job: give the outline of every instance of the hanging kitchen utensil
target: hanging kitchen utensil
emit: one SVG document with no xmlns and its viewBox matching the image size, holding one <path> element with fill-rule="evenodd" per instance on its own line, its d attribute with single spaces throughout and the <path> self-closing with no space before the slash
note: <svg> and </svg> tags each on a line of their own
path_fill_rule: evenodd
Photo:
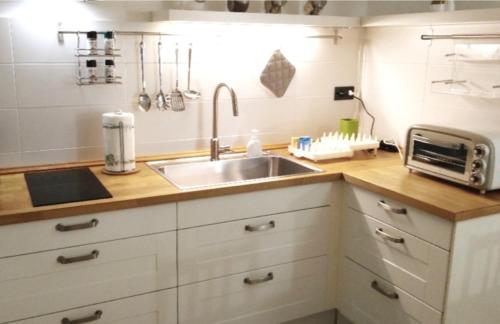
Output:
<svg viewBox="0 0 500 324">
<path fill-rule="evenodd" d="M 185 106 L 182 93 L 179 89 L 179 72 L 178 53 L 179 51 L 178 44 L 176 44 L 175 54 L 176 58 L 176 83 L 175 88 L 171 93 L 171 106 L 173 111 L 181 111 L 185 110 Z"/>
<path fill-rule="evenodd" d="M 141 36 L 140 49 L 140 57 L 141 69 L 142 89 L 140 95 L 139 93 L 138 102 L 138 108 L 143 111 L 148 112 L 151 106 L 151 99 L 147 93 L 146 92 L 146 88 L 144 72 L 144 45 L 143 36 Z"/>
<path fill-rule="evenodd" d="M 289 85 L 295 74 L 296 69 L 281 52 L 280 50 L 276 50 L 272 55 L 267 64 L 265 68 L 262 72 L 260 77 L 261 83 L 273 93 L 277 97 L 282 97 L 287 90 Z"/>
<path fill-rule="evenodd" d="M 192 44 L 189 44 L 188 55 L 188 74 L 187 89 L 183 93 L 186 98 L 194 100 L 194 99 L 198 99 L 201 95 L 200 91 L 192 90 L 191 87 L 190 83 L 191 77 L 191 69 L 192 49 Z"/>
<path fill-rule="evenodd" d="M 160 38 L 158 42 L 158 57 L 159 79 L 159 92 L 156 97 L 156 106 L 158 110 L 162 111 L 166 110 L 171 107 L 170 106 L 170 97 L 166 96 L 162 90 L 162 69 L 161 52 L 162 46 L 161 39 L 161 35 Z"/>
</svg>

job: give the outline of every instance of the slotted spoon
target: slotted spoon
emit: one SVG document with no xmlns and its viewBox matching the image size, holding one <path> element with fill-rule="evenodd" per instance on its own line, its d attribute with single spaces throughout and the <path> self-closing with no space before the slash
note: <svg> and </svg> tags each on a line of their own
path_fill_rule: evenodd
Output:
<svg viewBox="0 0 500 324">
<path fill-rule="evenodd" d="M 178 44 L 176 44 L 175 54 L 176 56 L 176 82 L 175 89 L 171 92 L 170 97 L 171 95 L 171 106 L 173 111 L 181 111 L 185 110 L 185 106 L 182 93 L 179 88 L 179 68 L 178 57 L 179 57 L 178 53 L 179 51 Z"/>
</svg>

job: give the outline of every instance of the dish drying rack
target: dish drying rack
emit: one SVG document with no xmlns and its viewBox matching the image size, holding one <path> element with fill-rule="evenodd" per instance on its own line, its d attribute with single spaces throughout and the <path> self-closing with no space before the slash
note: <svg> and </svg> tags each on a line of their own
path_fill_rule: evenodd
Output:
<svg viewBox="0 0 500 324">
<path fill-rule="evenodd" d="M 331 131 L 328 135 L 325 133 L 319 138 L 313 141 L 310 145 L 301 148 L 290 145 L 288 147 L 288 151 L 296 157 L 301 158 L 305 158 L 317 162 L 317 161 L 341 158 L 349 158 L 353 156 L 355 151 L 368 150 L 374 150 L 375 155 L 379 146 L 379 142 L 377 138 L 364 134 L 355 134 L 349 135 L 336 132 L 333 135 Z"/>
</svg>

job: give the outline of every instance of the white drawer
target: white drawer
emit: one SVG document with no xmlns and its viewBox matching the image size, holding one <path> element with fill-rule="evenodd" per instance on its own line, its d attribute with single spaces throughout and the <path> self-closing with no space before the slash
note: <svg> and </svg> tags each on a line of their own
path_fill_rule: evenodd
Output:
<svg viewBox="0 0 500 324">
<path fill-rule="evenodd" d="M 179 228 L 186 228 L 241 219 L 267 215 L 303 209 L 325 206 L 330 205 L 332 190 L 332 183 L 322 183 L 320 184 L 315 184 L 260 191 L 217 197 L 187 201 L 178 203 Z"/>
<path fill-rule="evenodd" d="M 3 257 L 24 254 L 86 244 L 142 235 L 168 231 L 176 229 L 176 204 L 163 204 L 145 207 L 90 214 L 86 215 L 17 224 L 0 226 L 0 258 Z M 81 229 L 65 231 L 69 225 L 80 225 Z"/>
<path fill-rule="evenodd" d="M 36 316 L 111 300 L 172 287 L 176 286 L 176 232 L 165 233 L 57 250 L 1 259 L 0 264 L 0 310 L 0 323 Z M 82 257 L 88 259 L 66 264 L 71 260 L 61 258 Z"/>
<path fill-rule="evenodd" d="M 356 324 L 415 324 L 419 323 L 424 324 L 441 324 L 442 313 L 441 313 L 420 301 L 411 295 L 398 288 L 351 261 L 345 258 L 342 262 L 342 277 L 340 282 L 339 299 L 339 311 Z"/>
<path fill-rule="evenodd" d="M 449 252 L 370 217 L 348 208 L 344 216 L 342 233 L 344 254 L 353 260 L 385 279 L 408 292 L 439 310 L 443 309 L 449 258 Z"/>
<path fill-rule="evenodd" d="M 440 217 L 427 213 L 394 200 L 375 193 L 370 192 L 351 185 L 347 185 L 345 190 L 347 203 L 348 206 L 365 214 L 371 216 L 399 229 L 407 232 L 450 251 L 451 240 L 453 228 L 453 223 Z M 400 210 L 389 211 L 389 207 Z"/>
<path fill-rule="evenodd" d="M 179 324 L 202 324 L 222 323 L 229 324 L 242 323 L 271 324 L 283 322 L 325 310 L 326 306 L 326 290 L 327 262 L 326 257 L 320 257 L 272 267 L 179 287 Z M 245 280 L 259 280 L 263 281 L 259 283 L 247 284 Z"/>
<path fill-rule="evenodd" d="M 187 229 L 178 232 L 179 256 L 179 283 L 183 284 L 215 278 L 259 268 L 327 254 L 329 225 L 331 211 L 330 207 L 323 207 L 248 219 Z"/>
<path fill-rule="evenodd" d="M 29 319 L 21 321 L 11 322 L 14 324 L 55 324 L 64 323 L 62 319 L 67 319 L 71 321 L 83 320 L 76 323 L 115 324 L 177 324 L 177 297 L 176 288 L 137 296 L 80 308 L 44 316 Z"/>
</svg>

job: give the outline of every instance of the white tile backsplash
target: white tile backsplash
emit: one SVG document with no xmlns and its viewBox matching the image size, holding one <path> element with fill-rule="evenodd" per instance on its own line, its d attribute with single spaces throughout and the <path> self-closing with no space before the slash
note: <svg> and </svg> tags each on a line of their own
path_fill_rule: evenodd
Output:
<svg viewBox="0 0 500 324">
<path fill-rule="evenodd" d="M 377 118 L 375 133 L 384 138 L 394 138 L 404 145 L 406 132 L 409 125 L 417 123 L 428 123 L 460 128 L 497 128 L 500 121 L 499 99 L 488 99 L 469 96 L 441 93 L 449 90 L 450 86 L 442 84 L 431 84 L 433 80 L 463 79 L 468 81 L 467 87 L 473 89 L 491 89 L 491 85 L 500 81 L 500 63 L 468 63 L 460 62 L 455 65 L 445 54 L 454 53 L 456 43 L 491 43 L 491 40 L 472 41 L 454 40 L 444 40 L 424 41 L 420 39 L 421 34 L 456 34 L 493 33 L 500 32 L 500 24 L 478 24 L 476 25 L 449 25 L 426 27 L 403 27 L 399 26 L 368 28 L 365 35 L 363 70 L 363 97 L 369 110 L 373 112 Z M 362 113 L 364 126 L 370 120 Z"/>
<path fill-rule="evenodd" d="M 332 32 L 325 29 L 300 30 L 294 27 L 260 27 L 255 35 L 245 26 L 218 29 L 218 36 L 202 25 L 189 27 L 186 33 L 203 36 L 162 37 L 163 89 L 167 94 L 175 87 L 175 45 L 179 43 L 179 80 L 181 89 L 187 88 L 187 50 L 189 42 L 193 44 L 193 58 L 191 87 L 202 92 L 202 97 L 194 101 L 186 101 L 186 112 L 160 112 L 153 106 L 148 113 L 140 112 L 136 107 L 138 95 L 141 89 L 139 57 L 139 36 L 117 36 L 116 46 L 121 49 L 122 57 L 116 59 L 117 74 L 123 76 L 123 85 L 76 86 L 78 64 L 75 55 L 76 39 L 75 35 L 65 35 L 63 44 L 58 41 L 57 34 L 58 29 L 95 30 L 125 30 L 170 31 L 171 26 L 160 23 L 111 22 L 63 23 L 0 19 L 0 41 L 7 36 L 8 52 L 3 46 L 0 50 L 0 114 L 4 109 L 9 117 L 1 120 L 2 130 L 15 135 L 6 140 L 0 139 L 0 166 L 26 165 L 100 159 L 102 154 L 100 118 L 102 113 L 120 109 L 136 113 L 136 152 L 140 155 L 191 150 L 208 149 L 212 128 L 212 97 L 215 86 L 222 81 L 234 88 L 238 96 L 240 116 L 232 117 L 227 90 L 220 91 L 219 135 L 223 143 L 235 146 L 245 146 L 252 128 L 259 129 L 263 143 L 283 143 L 288 141 L 290 136 L 302 134 L 320 135 L 324 131 L 336 129 L 340 118 L 354 116 L 356 104 L 352 101 L 339 103 L 333 101 L 333 86 L 359 84 L 358 61 L 362 29 L 340 30 L 344 39 L 335 44 L 332 39 L 308 38 L 303 36 Z M 280 49 L 298 69 L 284 98 L 277 98 L 260 83 L 260 74 L 275 49 Z M 148 94 L 153 98 L 159 91 L 157 58 L 157 37 L 145 37 L 146 55 L 145 74 Z M 82 47 L 86 47 L 86 37 L 81 35 Z M 3 56 L 4 52 L 13 53 L 13 57 Z"/>
<path fill-rule="evenodd" d="M 19 64 L 15 66 L 16 84 L 19 108 L 31 107 L 69 106 L 90 105 L 116 105 L 116 110 L 126 103 L 125 90 L 124 86 L 112 84 L 108 85 L 80 86 L 76 85 L 76 79 L 78 68 L 76 64 Z M 123 67 L 117 67 L 117 74 L 127 78 L 126 73 Z"/>
<path fill-rule="evenodd" d="M 0 45 L 1 43 L 0 50 L 0 63 L 12 63 L 12 47 L 10 31 L 10 21 L 5 18 L 0 18 Z"/>
<path fill-rule="evenodd" d="M 0 102 L 0 109 L 5 108 L 9 108 L 16 107 L 17 105 L 16 92 L 14 70 L 14 66 L 10 64 L 0 64 L 0 87 L 1 91 Z"/>
<path fill-rule="evenodd" d="M 16 109 L 5 109 L 0 111 L 0 153 L 13 153 L 19 151 L 19 131 L 18 114 Z"/>
</svg>

